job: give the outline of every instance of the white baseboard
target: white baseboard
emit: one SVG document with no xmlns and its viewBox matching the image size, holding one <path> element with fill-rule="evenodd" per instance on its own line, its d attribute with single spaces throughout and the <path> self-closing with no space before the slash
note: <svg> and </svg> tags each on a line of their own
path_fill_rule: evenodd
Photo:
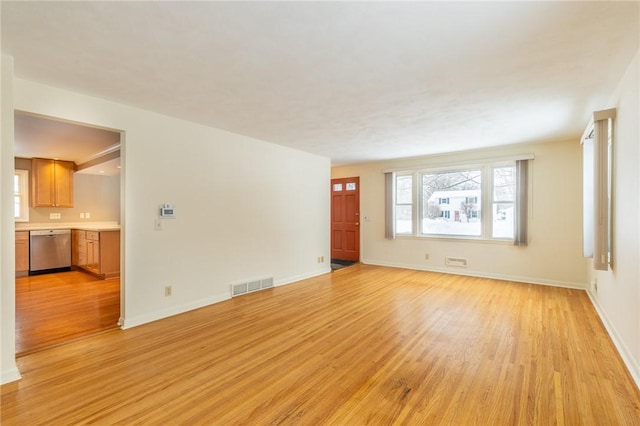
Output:
<svg viewBox="0 0 640 426">
<path fill-rule="evenodd" d="M 119 323 L 122 329 L 127 329 L 165 318 L 183 313 L 227 300 L 231 298 L 231 292 L 226 292 L 210 298 L 199 300 L 176 306 L 172 306 L 167 308 L 131 318 L 120 318 Z M 282 286 L 331 272 L 331 268 L 329 267 L 320 271 L 281 279 L 274 283 L 274 286 Z"/>
<path fill-rule="evenodd" d="M 326 268 L 316 272 L 289 277 L 278 280 L 275 284 L 276 287 L 281 286 L 287 285 L 293 283 L 306 279 L 312 278 L 326 274 L 331 272 L 331 267 L 327 266 Z"/>
<path fill-rule="evenodd" d="M 16 366 L 14 368 L 0 372 L 0 384 L 4 384 L 19 380 L 21 379 L 21 376 L 19 371 Z"/>
<path fill-rule="evenodd" d="M 597 299 L 593 297 L 590 291 L 586 291 L 595 309 L 606 329 L 616 348 L 628 370 L 636 384 L 636 385 L 640 390 L 640 365 L 637 360 L 634 359 L 631 352 L 620 337 L 620 336 L 613 324 L 612 324 L 599 304 Z"/>
<path fill-rule="evenodd" d="M 465 268 L 450 268 L 428 267 L 420 265 L 383 262 L 372 260 L 362 260 L 362 263 L 372 265 L 417 270 L 450 274 L 469 276 L 502 280 L 558 287 L 585 290 L 587 284 L 578 282 L 570 282 L 554 280 L 542 279 L 534 277 L 518 276 L 502 274 L 487 273 L 482 271 L 472 270 Z"/>
<path fill-rule="evenodd" d="M 216 303 L 226 300 L 231 299 L 231 294 L 226 292 L 207 299 L 203 299 L 176 306 L 173 306 L 146 314 L 131 318 L 121 318 L 121 328 L 126 329 L 141 325 L 168 317 L 204 307 Z"/>
</svg>

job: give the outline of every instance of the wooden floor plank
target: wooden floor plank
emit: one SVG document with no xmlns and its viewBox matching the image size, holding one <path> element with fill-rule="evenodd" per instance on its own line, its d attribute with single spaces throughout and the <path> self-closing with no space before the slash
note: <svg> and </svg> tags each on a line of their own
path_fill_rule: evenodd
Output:
<svg viewBox="0 0 640 426">
<path fill-rule="evenodd" d="M 81 271 L 69 271 L 16 278 L 16 351 L 19 356 L 101 332 L 117 328 L 120 315 L 120 279 L 101 280 Z"/>
<path fill-rule="evenodd" d="M 248 295 L 124 331 L 116 330 L 18 358 L 23 380 L 2 386 L 2 425 L 75 424 L 208 424 L 221 425 L 302 424 L 306 425 L 417 424 L 494 425 L 499 424 L 640 425 L 640 392 L 630 377 L 584 291 L 365 265 L 356 265 L 320 277 Z"/>
</svg>

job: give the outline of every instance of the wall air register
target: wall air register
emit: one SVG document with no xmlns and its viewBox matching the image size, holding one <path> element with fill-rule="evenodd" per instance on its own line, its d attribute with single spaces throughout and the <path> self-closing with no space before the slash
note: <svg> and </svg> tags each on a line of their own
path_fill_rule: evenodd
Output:
<svg viewBox="0 0 640 426">
<path fill-rule="evenodd" d="M 445 264 L 448 266 L 463 267 L 467 267 L 467 260 L 466 258 L 452 257 L 446 257 L 445 260 Z"/>
<path fill-rule="evenodd" d="M 231 293 L 232 297 L 233 297 L 253 292 L 273 287 L 273 278 L 267 278 L 258 280 L 236 284 L 231 285 Z"/>
</svg>

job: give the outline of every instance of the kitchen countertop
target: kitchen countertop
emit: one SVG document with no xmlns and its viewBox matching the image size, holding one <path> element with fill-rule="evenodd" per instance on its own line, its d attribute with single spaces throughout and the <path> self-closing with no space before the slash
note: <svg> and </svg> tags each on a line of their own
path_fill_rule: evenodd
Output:
<svg viewBox="0 0 640 426">
<path fill-rule="evenodd" d="M 100 232 L 101 231 L 109 231 L 120 230 L 120 225 L 115 222 L 91 222 L 69 223 L 41 223 L 19 222 L 15 222 L 15 230 L 18 231 L 44 230 L 53 229 L 74 229 Z"/>
</svg>

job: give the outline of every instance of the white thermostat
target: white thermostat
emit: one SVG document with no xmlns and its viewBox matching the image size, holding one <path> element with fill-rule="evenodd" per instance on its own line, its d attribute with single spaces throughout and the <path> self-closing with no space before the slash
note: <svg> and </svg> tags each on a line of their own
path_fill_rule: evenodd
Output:
<svg viewBox="0 0 640 426">
<path fill-rule="evenodd" d="M 160 217 L 168 219 L 169 218 L 175 218 L 175 207 L 172 205 L 168 204 L 164 204 L 160 206 Z"/>
</svg>

